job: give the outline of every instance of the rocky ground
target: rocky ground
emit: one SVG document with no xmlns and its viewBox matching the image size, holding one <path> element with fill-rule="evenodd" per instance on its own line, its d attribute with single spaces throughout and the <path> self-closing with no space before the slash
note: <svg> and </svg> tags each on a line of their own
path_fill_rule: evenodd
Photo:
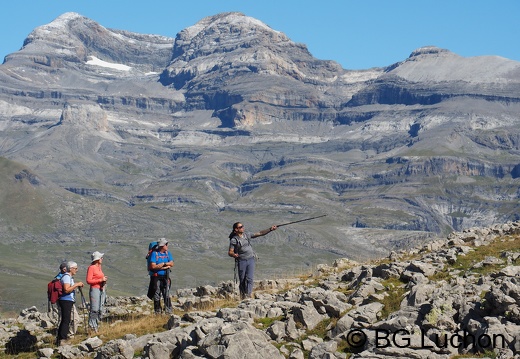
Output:
<svg viewBox="0 0 520 359">
<path fill-rule="evenodd" d="M 65 358 L 252 358 L 422 358 L 426 359 L 467 357 L 494 358 L 520 358 L 520 221 L 487 228 L 477 228 L 450 234 L 446 239 L 434 241 L 420 248 L 392 253 L 389 258 L 362 264 L 345 259 L 336 261 L 331 265 L 319 265 L 312 274 L 296 278 L 264 280 L 256 282 L 255 298 L 238 302 L 234 282 L 224 282 L 219 285 L 178 290 L 174 298 L 175 314 L 156 318 L 164 321 L 164 330 L 137 336 L 130 332 L 117 338 L 111 338 L 107 335 L 75 339 L 74 344 L 56 347 L 51 344 L 54 324 L 47 314 L 39 312 L 36 307 L 24 309 L 17 318 L 3 318 L 0 325 L 0 340 L 7 356 L 20 356 L 27 352 L 42 358 L 60 357 Z M 107 325 L 116 325 L 131 315 L 151 316 L 149 300 L 145 297 L 109 297 L 107 309 Z"/>
</svg>

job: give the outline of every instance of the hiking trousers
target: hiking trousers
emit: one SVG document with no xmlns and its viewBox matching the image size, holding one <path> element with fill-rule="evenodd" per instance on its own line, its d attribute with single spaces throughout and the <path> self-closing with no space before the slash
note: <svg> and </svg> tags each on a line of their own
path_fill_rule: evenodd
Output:
<svg viewBox="0 0 520 359">
<path fill-rule="evenodd" d="M 253 289 L 254 274 L 255 266 L 255 259 L 256 258 L 252 257 L 247 259 L 238 259 L 239 288 L 240 292 L 242 298 L 247 297 L 251 297 Z"/>
<path fill-rule="evenodd" d="M 74 302 L 67 300 L 59 300 L 58 302 L 61 309 L 61 318 L 58 330 L 58 340 L 64 340 L 68 338 L 71 321 L 72 313 Z"/>
<path fill-rule="evenodd" d="M 159 276 L 154 278 L 155 279 L 155 290 L 153 298 L 154 302 L 154 309 L 155 313 L 161 313 L 161 308 L 160 301 L 162 296 L 164 302 L 164 309 L 167 314 L 172 314 L 172 307 L 170 295 L 170 286 L 171 284 L 169 279 L 165 276 Z"/>
<path fill-rule="evenodd" d="M 101 317 L 104 311 L 104 306 L 106 299 L 106 292 L 99 288 L 95 288 L 91 287 L 89 294 L 90 304 L 89 321 L 89 325 L 94 331 L 98 331 L 99 324 L 101 320 Z"/>
</svg>

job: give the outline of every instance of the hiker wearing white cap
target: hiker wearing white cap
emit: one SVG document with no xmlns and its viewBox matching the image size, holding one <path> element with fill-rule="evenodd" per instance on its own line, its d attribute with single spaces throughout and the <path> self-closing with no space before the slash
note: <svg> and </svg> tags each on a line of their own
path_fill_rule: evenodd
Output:
<svg viewBox="0 0 520 359">
<path fill-rule="evenodd" d="M 154 300 L 154 311 L 157 315 L 162 312 L 161 304 L 160 301 L 162 296 L 164 302 L 164 309 L 165 313 L 170 314 L 172 313 L 172 307 L 170 293 L 171 281 L 169 275 L 171 267 L 174 265 L 174 260 L 172 255 L 168 249 L 168 240 L 162 237 L 157 244 L 157 250 L 152 251 L 149 258 L 149 268 L 150 281 L 148 293 L 148 297 Z"/>
<path fill-rule="evenodd" d="M 60 297 L 58 302 L 61 309 L 61 317 L 57 335 L 57 344 L 62 345 L 69 344 L 69 337 L 70 339 L 69 329 L 71 321 L 71 316 L 73 312 L 73 308 L 75 301 L 75 289 L 85 286 L 82 282 L 75 283 L 73 278 L 78 270 L 78 266 L 76 262 L 72 261 L 68 261 L 66 265 L 66 271 L 61 278 L 60 281 L 63 287 L 63 293 Z"/>
<path fill-rule="evenodd" d="M 69 333 L 68 338 L 74 337 L 78 329 L 81 318 L 78 312 L 75 303 L 72 307 L 71 320 L 69 326 Z M 61 307 L 58 300 L 53 305 L 49 300 L 49 316 L 58 326 L 61 321 Z M 60 281 L 64 274 L 67 273 L 67 262 L 65 261 L 60 264 L 59 269 L 59 273 L 53 279 Z M 62 292 L 58 295 L 63 295 L 64 293 Z"/>
<path fill-rule="evenodd" d="M 104 254 L 97 251 L 94 251 L 91 256 L 92 261 L 90 266 L 88 267 L 86 281 L 90 286 L 89 296 L 90 300 L 89 325 L 96 333 L 98 330 L 101 316 L 104 312 L 104 306 L 106 299 L 106 290 L 105 286 L 107 281 L 107 277 L 104 274 L 101 267 Z"/>
</svg>

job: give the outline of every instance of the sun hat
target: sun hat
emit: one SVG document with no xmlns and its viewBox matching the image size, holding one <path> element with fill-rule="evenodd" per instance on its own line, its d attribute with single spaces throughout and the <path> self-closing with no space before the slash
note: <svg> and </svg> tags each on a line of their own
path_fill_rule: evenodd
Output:
<svg viewBox="0 0 520 359">
<path fill-rule="evenodd" d="M 104 254 L 105 253 L 101 253 L 98 251 L 94 251 L 96 252 L 93 252 L 91 256 L 92 260 L 92 261 L 96 261 L 102 258 L 103 258 Z"/>
</svg>

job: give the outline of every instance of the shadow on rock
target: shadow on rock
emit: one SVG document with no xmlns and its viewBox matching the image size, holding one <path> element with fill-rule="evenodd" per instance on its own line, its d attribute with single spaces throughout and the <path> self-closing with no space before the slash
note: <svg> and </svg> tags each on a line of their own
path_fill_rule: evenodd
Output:
<svg viewBox="0 0 520 359">
<path fill-rule="evenodd" d="M 36 349 L 37 338 L 33 335 L 27 330 L 20 330 L 15 337 L 11 338 L 6 344 L 6 354 L 18 354 L 22 352 L 34 352 Z"/>
</svg>

